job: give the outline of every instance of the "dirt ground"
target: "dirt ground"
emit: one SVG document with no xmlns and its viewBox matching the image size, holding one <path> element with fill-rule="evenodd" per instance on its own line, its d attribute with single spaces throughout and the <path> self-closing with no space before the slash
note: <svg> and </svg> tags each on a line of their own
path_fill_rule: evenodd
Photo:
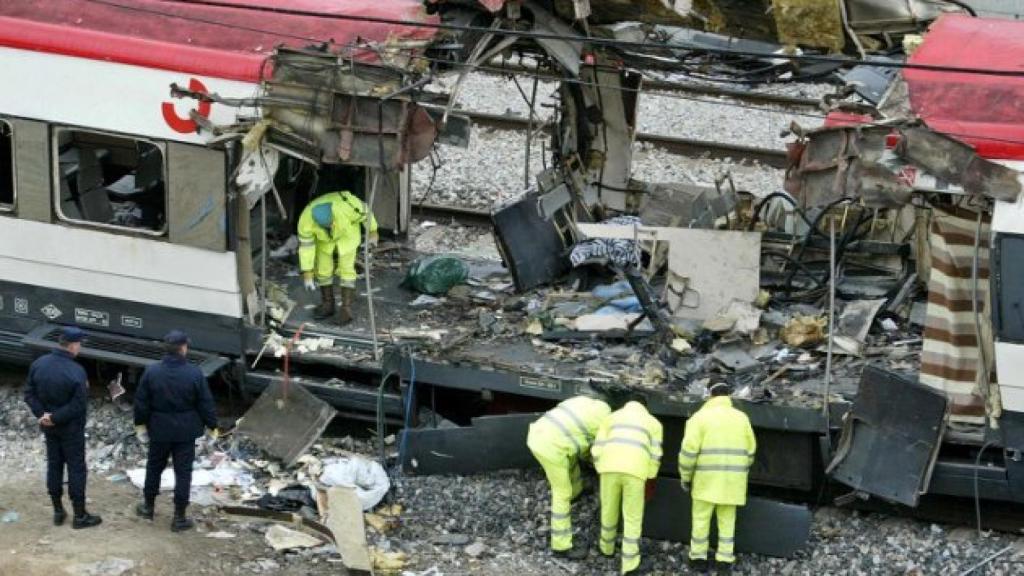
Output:
<svg viewBox="0 0 1024 576">
<path fill-rule="evenodd" d="M 0 523 L 0 576 L 42 576 L 90 573 L 76 572 L 76 566 L 116 558 L 131 560 L 135 564 L 124 576 L 172 576 L 247 574 L 264 572 L 289 576 L 316 574 L 346 574 L 340 565 L 325 563 L 319 568 L 307 562 L 300 566 L 288 566 L 267 547 L 257 525 L 236 522 L 219 517 L 213 512 L 196 509 L 191 511 L 197 522 L 197 530 L 173 534 L 169 529 L 171 510 L 170 498 L 162 495 L 157 504 L 156 519 L 151 523 L 133 515 L 139 492 L 128 482 L 115 483 L 95 475 L 89 480 L 88 493 L 90 512 L 103 516 L 103 524 L 96 528 L 77 530 L 70 529 L 70 519 L 61 527 L 52 525 L 52 510 L 40 476 L 20 475 L 0 479 L 0 509 L 17 511 L 19 518 L 13 523 Z M 219 531 L 235 534 L 235 538 L 219 539 L 207 537 L 208 533 Z M 274 557 L 273 564 L 259 566 L 259 561 Z"/>
</svg>

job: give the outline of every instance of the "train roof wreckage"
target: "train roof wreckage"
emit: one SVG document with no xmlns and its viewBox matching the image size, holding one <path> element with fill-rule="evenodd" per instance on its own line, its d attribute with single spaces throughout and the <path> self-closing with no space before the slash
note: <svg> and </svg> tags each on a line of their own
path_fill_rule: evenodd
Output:
<svg viewBox="0 0 1024 576">
<path fill-rule="evenodd" d="M 533 464 L 522 440 L 535 411 L 578 393 L 645 394 L 652 412 L 666 421 L 665 454 L 678 450 L 684 419 L 695 411 L 710 377 L 729 378 L 758 432 L 760 450 L 750 477 L 758 492 L 816 493 L 826 473 L 853 494 L 916 507 L 924 493 L 973 496 L 971 458 L 985 461 L 980 480 L 986 500 L 1024 502 L 1024 386 L 1014 378 L 1024 360 L 1021 259 L 1006 255 L 1024 246 L 1020 161 L 1024 159 L 1021 62 L 1024 24 L 971 18 L 956 2 L 789 1 L 694 1 L 685 11 L 666 1 L 315 1 L 290 2 L 111 0 L 11 1 L 0 6 L 0 45 L 243 82 L 249 91 L 222 92 L 199 83 L 167 85 L 168 97 L 196 102 L 182 132 L 231 157 L 230 190 L 245 199 L 238 230 L 253 231 L 282 258 L 263 258 L 239 243 L 239 274 L 249 327 L 259 329 L 240 356 L 240 384 L 246 391 L 301 397 L 287 417 L 263 401 L 244 427 L 281 459 L 295 461 L 334 416 L 304 389 L 345 413 L 407 426 L 398 462 L 417 473 L 468 472 Z M 475 70 L 557 81 L 558 102 L 551 120 L 541 120 L 531 97 L 527 130 L 550 135 L 544 166 L 530 170 L 522 195 L 487 212 L 503 263 L 421 255 L 398 243 L 385 244 L 368 260 L 357 323 L 341 328 L 311 320 L 309 300 L 290 271 L 287 225 L 296 205 L 299 176 L 341 166 L 356 167 L 370 205 L 406 167 L 446 145 L 467 146 L 474 115 L 458 107 L 459 85 Z M 824 125 L 793 129 L 777 191 L 760 197 L 737 187 L 727 177 L 715 182 L 646 182 L 633 177 L 638 107 L 648 82 L 796 82 L 825 77 L 837 80 L 837 91 L 819 103 Z M 760 499 L 741 514 L 737 549 L 787 556 L 801 545 L 809 530 L 807 508 Z M 646 527 L 652 537 L 685 538 L 687 528 L 665 503 L 686 498 L 664 477 Z M 747 529 L 780 514 L 793 519 L 779 534 Z M 267 211 L 283 226 L 268 232 Z M 263 223 L 248 219 L 260 206 Z"/>
</svg>

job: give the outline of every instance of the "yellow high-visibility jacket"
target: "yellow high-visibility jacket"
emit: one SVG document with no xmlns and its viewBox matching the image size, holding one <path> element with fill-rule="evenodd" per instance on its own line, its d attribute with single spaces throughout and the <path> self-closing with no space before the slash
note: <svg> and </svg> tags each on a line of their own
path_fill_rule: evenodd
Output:
<svg viewBox="0 0 1024 576">
<path fill-rule="evenodd" d="M 717 504 L 742 506 L 746 504 L 748 471 L 754 460 L 756 441 L 749 419 L 743 412 L 733 407 L 731 399 L 727 396 L 711 397 L 686 423 L 684 436 L 679 456 L 679 474 L 683 482 L 692 483 L 691 498 Z"/>
<path fill-rule="evenodd" d="M 663 429 L 660 422 L 650 414 L 642 404 L 631 401 L 604 420 L 599 429 L 591 450 L 596 470 L 600 473 L 624 473 L 643 479 L 656 478 L 659 469 L 662 452 Z"/>
<path fill-rule="evenodd" d="M 529 426 L 528 443 L 532 448 L 553 456 L 557 455 L 570 457 L 587 456 L 600 423 L 606 418 L 611 411 L 609 407 L 604 401 L 584 396 L 577 396 L 563 401 Z"/>
<path fill-rule="evenodd" d="M 311 201 L 301 213 L 297 228 L 299 243 L 298 252 L 301 272 L 309 272 L 314 269 L 317 247 L 321 246 L 321 250 L 333 255 L 335 247 L 340 255 L 353 252 L 359 247 L 361 239 L 360 224 L 367 226 L 370 234 L 377 233 L 377 223 L 372 213 L 367 208 L 365 203 L 347 191 L 326 193 Z M 316 223 L 313 218 L 313 207 L 329 202 L 332 208 L 333 222 L 329 231 Z"/>
</svg>

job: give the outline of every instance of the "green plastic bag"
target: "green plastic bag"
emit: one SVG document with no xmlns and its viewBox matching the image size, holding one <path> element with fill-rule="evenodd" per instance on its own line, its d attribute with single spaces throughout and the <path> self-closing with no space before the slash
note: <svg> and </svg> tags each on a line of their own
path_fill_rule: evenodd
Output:
<svg viewBox="0 0 1024 576">
<path fill-rule="evenodd" d="M 444 295 L 453 287 L 465 282 L 469 274 L 468 266 L 459 258 L 449 255 L 433 255 L 419 258 L 412 263 L 402 284 L 405 287 L 421 293 L 437 296 Z"/>
</svg>

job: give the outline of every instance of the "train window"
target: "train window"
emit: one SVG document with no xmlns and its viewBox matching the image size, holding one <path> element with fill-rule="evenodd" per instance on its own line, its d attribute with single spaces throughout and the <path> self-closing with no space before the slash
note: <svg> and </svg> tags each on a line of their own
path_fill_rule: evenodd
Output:
<svg viewBox="0 0 1024 576">
<path fill-rule="evenodd" d="M 68 128 L 57 128 L 54 134 L 54 165 L 58 216 L 63 220 L 103 227 L 128 230 L 153 235 L 163 235 L 166 231 L 166 194 L 164 158 L 160 147 L 149 141 L 128 137 Z"/>
<path fill-rule="evenodd" d="M 16 196 L 15 189 L 14 148 L 13 130 L 10 123 L 0 120 L 0 211 L 9 211 L 14 208 Z"/>
</svg>

